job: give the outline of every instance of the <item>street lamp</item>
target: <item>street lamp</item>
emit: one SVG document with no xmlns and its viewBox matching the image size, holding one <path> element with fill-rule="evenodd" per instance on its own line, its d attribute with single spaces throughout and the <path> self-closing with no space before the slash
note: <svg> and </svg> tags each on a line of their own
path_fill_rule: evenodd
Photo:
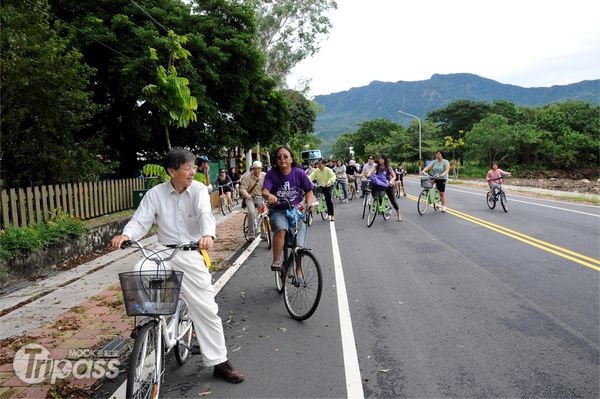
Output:
<svg viewBox="0 0 600 399">
<path fill-rule="evenodd" d="M 400 113 L 414 118 L 418 121 L 419 133 L 419 175 L 421 171 L 421 164 L 422 156 L 421 151 L 422 147 L 421 132 L 421 123 L 420 119 L 416 116 L 412 114 L 405 112 L 401 111 L 397 111 Z"/>
</svg>

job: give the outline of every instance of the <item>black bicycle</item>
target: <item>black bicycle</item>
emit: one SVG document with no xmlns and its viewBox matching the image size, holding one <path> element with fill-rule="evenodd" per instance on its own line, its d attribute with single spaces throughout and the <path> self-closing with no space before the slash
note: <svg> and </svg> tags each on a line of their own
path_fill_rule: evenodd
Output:
<svg viewBox="0 0 600 399">
<path fill-rule="evenodd" d="M 504 211 L 508 212 L 509 207 L 505 192 L 501 184 L 494 184 L 490 190 L 486 194 L 486 200 L 487 204 L 490 209 L 494 209 L 498 201 L 499 201 Z M 508 176 L 503 176 L 496 178 L 492 178 L 493 182 L 494 181 L 500 180 Z"/>
<path fill-rule="evenodd" d="M 277 203 L 287 205 L 286 214 L 290 222 L 292 229 L 286 233 L 285 243 L 283 251 L 283 262 L 280 271 L 275 271 L 276 286 L 279 293 L 283 293 L 285 307 L 292 318 L 299 321 L 306 320 L 316 311 L 322 292 L 322 271 L 318 260 L 309 248 L 305 248 L 298 245 L 298 234 L 300 226 L 307 212 L 303 212 L 301 205 L 293 207 L 287 200 L 281 200 Z"/>
</svg>

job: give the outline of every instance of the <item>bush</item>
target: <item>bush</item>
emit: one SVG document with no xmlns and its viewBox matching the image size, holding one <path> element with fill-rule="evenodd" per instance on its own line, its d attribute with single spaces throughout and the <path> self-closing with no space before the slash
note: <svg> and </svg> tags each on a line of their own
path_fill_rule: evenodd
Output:
<svg viewBox="0 0 600 399">
<path fill-rule="evenodd" d="M 10 226 L 0 233 L 0 259 L 8 259 L 29 253 L 43 247 L 55 244 L 68 237 L 73 238 L 81 236 L 86 230 L 84 223 L 61 210 L 59 210 L 54 213 L 49 221 L 45 223 L 38 223 L 30 226 L 17 228 L 17 227 Z"/>
</svg>

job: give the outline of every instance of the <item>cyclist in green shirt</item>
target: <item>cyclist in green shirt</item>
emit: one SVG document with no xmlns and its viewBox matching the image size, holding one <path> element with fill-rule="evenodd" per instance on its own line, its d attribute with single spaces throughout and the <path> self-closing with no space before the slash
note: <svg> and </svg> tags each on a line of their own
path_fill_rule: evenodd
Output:
<svg viewBox="0 0 600 399">
<path fill-rule="evenodd" d="M 317 190 L 321 191 L 325 197 L 326 204 L 327 208 L 327 212 L 330 216 L 330 222 L 335 220 L 333 203 L 332 198 L 332 186 L 336 180 L 336 175 L 330 167 L 325 166 L 325 162 L 322 158 L 317 161 L 317 168 L 309 176 L 309 180 L 313 183 L 316 179 L 317 185 Z"/>
<path fill-rule="evenodd" d="M 450 165 L 449 161 L 443 158 L 443 151 L 437 151 L 435 155 L 436 159 L 423 169 L 421 173 L 426 174 L 431 168 L 435 181 L 436 187 L 440 193 L 440 197 L 442 205 L 442 212 L 446 212 L 446 202 L 445 189 L 446 183 L 448 176 Z"/>
</svg>

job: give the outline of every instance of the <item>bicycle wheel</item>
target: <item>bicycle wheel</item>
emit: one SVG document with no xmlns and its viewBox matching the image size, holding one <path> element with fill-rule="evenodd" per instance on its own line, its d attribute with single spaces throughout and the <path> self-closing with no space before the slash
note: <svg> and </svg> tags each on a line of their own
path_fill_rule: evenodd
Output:
<svg viewBox="0 0 600 399">
<path fill-rule="evenodd" d="M 496 200 L 492 192 L 488 191 L 486 195 L 486 201 L 489 208 L 490 209 L 494 209 L 496 205 Z"/>
<path fill-rule="evenodd" d="M 154 320 L 139 328 L 130 357 L 126 388 L 126 398 L 147 398 L 152 397 L 154 390 L 156 393 L 155 397 L 158 397 L 158 392 L 160 388 L 160 378 L 156 376 L 163 373 L 156 373 L 156 369 L 159 363 L 159 356 L 161 357 L 160 362 L 164 368 L 164 345 L 162 339 L 157 348 L 158 329 L 160 325 Z"/>
<path fill-rule="evenodd" d="M 370 205 L 370 198 L 372 198 L 369 193 L 365 193 L 364 195 L 363 202 L 363 206 L 362 219 L 364 219 L 365 218 L 366 210 Z"/>
<path fill-rule="evenodd" d="M 356 193 L 356 189 L 353 184 L 352 182 L 349 186 L 349 200 L 353 200 L 355 197 Z"/>
<path fill-rule="evenodd" d="M 233 209 L 233 205 L 227 198 L 227 209 L 229 213 L 231 213 Z"/>
<path fill-rule="evenodd" d="M 322 274 L 320 264 L 314 255 L 308 249 L 300 249 L 295 256 L 300 258 L 301 270 L 301 280 L 296 277 L 296 262 L 289 262 L 285 272 L 286 277 L 284 287 L 284 302 L 287 310 L 292 318 L 299 321 L 308 319 L 315 311 L 319 303 L 322 291 Z"/>
<path fill-rule="evenodd" d="M 177 362 L 181 365 L 183 365 L 191 355 L 191 346 L 193 331 L 193 323 L 189 311 L 188 303 L 183 296 L 180 296 L 179 309 L 179 313 L 177 331 L 178 340 L 174 351 Z"/>
<path fill-rule="evenodd" d="M 418 198 L 417 204 L 417 208 L 418 212 L 420 215 L 424 215 L 426 212 L 429 206 L 428 191 L 427 189 L 423 189 Z"/>
<path fill-rule="evenodd" d="M 374 197 L 369 207 L 369 209 L 367 217 L 367 227 L 371 227 L 374 221 L 378 211 L 379 205 L 379 199 L 378 197 Z"/>
<path fill-rule="evenodd" d="M 244 218 L 243 225 L 243 229 L 244 237 L 247 242 L 251 242 L 251 240 L 249 238 L 249 230 L 247 224 L 248 218 L 248 214 L 246 214 Z"/>
<path fill-rule="evenodd" d="M 306 213 L 305 218 L 305 222 L 307 226 L 311 226 L 313 219 L 313 211 L 310 211 Z"/>
<path fill-rule="evenodd" d="M 500 199 L 501 205 L 504 211 L 507 212 L 509 208 L 508 203 L 506 196 L 504 192 L 501 192 L 500 195 Z"/>
<path fill-rule="evenodd" d="M 384 200 L 383 198 L 383 202 L 382 206 L 383 206 L 382 212 L 382 216 L 384 220 L 389 220 L 391 216 L 391 210 L 392 208 L 388 199 L 386 197 Z"/>
<path fill-rule="evenodd" d="M 328 218 L 328 213 L 326 205 L 323 203 L 321 203 L 317 206 L 321 209 L 320 214 L 322 219 L 325 220 Z"/>
<path fill-rule="evenodd" d="M 225 210 L 225 202 L 223 197 L 221 195 L 219 198 L 219 204 L 221 213 L 225 216 L 226 215 Z"/>
<path fill-rule="evenodd" d="M 284 244 L 283 255 L 282 271 L 277 271 L 273 272 L 275 273 L 276 286 L 278 293 L 282 293 L 284 288 L 284 278 L 285 274 L 283 272 L 287 263 L 288 255 L 288 249 Z"/>
<path fill-rule="evenodd" d="M 260 227 L 261 231 L 261 237 L 265 239 L 267 246 L 268 249 L 271 249 L 272 243 L 270 224 L 269 218 L 265 216 L 265 217 L 261 218 L 261 223 Z"/>
</svg>

